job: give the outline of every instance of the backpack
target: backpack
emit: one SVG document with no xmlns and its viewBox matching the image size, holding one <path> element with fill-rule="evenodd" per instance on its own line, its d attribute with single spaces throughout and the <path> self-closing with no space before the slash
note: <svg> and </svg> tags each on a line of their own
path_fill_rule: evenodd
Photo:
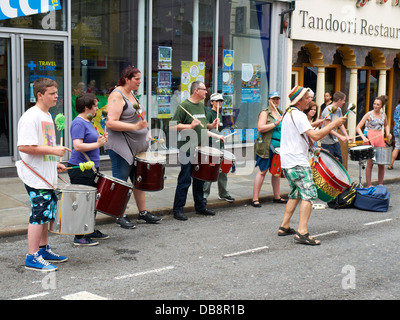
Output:
<svg viewBox="0 0 400 320">
<path fill-rule="evenodd" d="M 388 210 L 390 199 L 390 193 L 386 187 L 382 185 L 378 185 L 374 187 L 364 188 L 356 188 L 357 196 L 354 206 L 355 208 L 363 210 L 372 211 L 383 212 L 387 212 Z"/>
<path fill-rule="evenodd" d="M 355 188 L 355 184 L 353 183 L 350 187 L 346 189 L 335 198 L 335 199 L 331 200 L 327 203 L 329 207 L 335 209 L 350 208 L 354 207 L 354 203 L 356 199 L 357 194 L 357 190 Z"/>
</svg>

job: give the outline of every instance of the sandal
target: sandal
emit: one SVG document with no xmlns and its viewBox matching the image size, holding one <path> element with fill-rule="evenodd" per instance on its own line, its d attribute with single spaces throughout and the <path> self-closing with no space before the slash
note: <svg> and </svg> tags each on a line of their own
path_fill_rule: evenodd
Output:
<svg viewBox="0 0 400 320">
<path fill-rule="evenodd" d="M 282 198 L 278 198 L 280 199 L 273 199 L 273 202 L 276 203 L 286 204 L 287 202 L 288 201 Z"/>
<path fill-rule="evenodd" d="M 308 245 L 312 245 L 312 246 L 316 245 L 320 245 L 320 242 L 318 242 L 313 238 L 310 237 L 309 233 L 307 233 L 303 235 L 298 232 L 296 232 L 296 234 L 294 237 L 295 242 L 302 244 Z"/>
<path fill-rule="evenodd" d="M 389 170 L 393 170 L 393 165 L 389 165 L 387 169 Z"/>
<path fill-rule="evenodd" d="M 296 234 L 296 231 L 292 228 L 288 227 L 290 228 L 285 228 L 281 226 L 278 230 L 280 230 L 284 232 L 280 232 L 278 231 L 278 236 L 285 236 L 289 235 Z"/>
<path fill-rule="evenodd" d="M 259 201 L 258 198 L 257 200 L 253 200 L 251 203 L 252 206 L 255 207 L 262 207 L 262 206 Z"/>
</svg>

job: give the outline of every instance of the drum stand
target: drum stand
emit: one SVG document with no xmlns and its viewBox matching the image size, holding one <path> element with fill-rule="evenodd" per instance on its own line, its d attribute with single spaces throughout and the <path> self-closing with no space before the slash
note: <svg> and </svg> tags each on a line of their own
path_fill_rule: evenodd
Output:
<svg viewBox="0 0 400 320">
<path fill-rule="evenodd" d="M 366 164 L 366 160 L 359 160 L 359 182 L 356 186 L 356 188 L 363 188 L 363 186 L 361 182 L 362 180 L 362 170 L 365 170 Z"/>
</svg>

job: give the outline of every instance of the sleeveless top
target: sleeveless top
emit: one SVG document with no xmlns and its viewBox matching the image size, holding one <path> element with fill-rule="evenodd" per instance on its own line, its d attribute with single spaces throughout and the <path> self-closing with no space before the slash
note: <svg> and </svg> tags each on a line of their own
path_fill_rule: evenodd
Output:
<svg viewBox="0 0 400 320">
<path fill-rule="evenodd" d="M 148 128 L 144 128 L 139 130 L 125 131 L 115 131 L 108 128 L 107 130 L 108 134 L 108 140 L 105 146 L 105 150 L 112 150 L 115 152 L 127 161 L 129 165 L 133 164 L 135 155 L 139 153 L 144 152 L 148 149 L 148 142 L 147 140 Z M 142 120 L 130 101 L 118 88 L 113 90 L 118 92 L 122 95 L 125 105 L 121 114 L 119 121 L 129 123 L 135 124 Z M 143 106 L 139 104 L 140 108 L 144 111 Z"/>
<path fill-rule="evenodd" d="M 384 123 L 386 115 L 382 112 L 381 113 L 381 118 L 379 119 L 375 118 L 372 113 L 372 111 L 369 112 L 368 129 L 376 130 L 380 130 L 384 127 Z"/>
<path fill-rule="evenodd" d="M 382 111 L 381 114 L 381 118 L 379 119 L 375 118 L 372 113 L 372 111 L 371 111 L 367 113 L 369 114 L 368 124 L 368 127 L 367 138 L 370 139 L 370 144 L 375 147 L 385 147 L 384 135 L 383 135 L 381 131 L 384 126 L 385 119 L 386 115 Z M 375 137 L 378 136 L 380 137 Z"/>
</svg>

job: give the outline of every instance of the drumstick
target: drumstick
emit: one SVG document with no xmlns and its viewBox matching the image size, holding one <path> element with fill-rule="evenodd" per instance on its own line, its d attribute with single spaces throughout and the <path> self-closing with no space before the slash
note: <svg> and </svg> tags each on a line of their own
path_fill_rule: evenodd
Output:
<svg viewBox="0 0 400 320">
<path fill-rule="evenodd" d="M 91 162 L 90 158 L 88 156 L 85 152 L 81 151 L 81 152 L 84 156 L 87 161 L 90 162 Z M 97 172 L 94 166 L 93 165 L 92 169 L 95 174 L 97 173 Z"/>
<path fill-rule="evenodd" d="M 184 108 L 180 105 L 178 106 L 181 107 L 188 115 L 194 119 L 195 119 L 197 118 L 193 117 L 193 115 L 192 115 Z M 204 126 L 201 122 L 200 124 L 204 129 Z"/>
<path fill-rule="evenodd" d="M 228 136 L 229 137 L 235 134 L 236 133 L 238 132 L 236 131 L 226 136 L 224 136 L 225 140 Z M 221 140 L 219 140 L 219 139 L 215 141 L 217 142 Z"/>
<path fill-rule="evenodd" d="M 144 119 L 140 111 L 140 108 L 138 104 L 136 102 L 134 105 L 133 103 L 133 108 L 135 109 L 142 120 L 144 120 Z"/>
<path fill-rule="evenodd" d="M 331 114 L 336 113 L 338 107 L 337 106 L 333 106 L 331 109 L 331 110 L 328 115 L 323 119 L 326 120 Z"/>
<path fill-rule="evenodd" d="M 63 146 L 63 133 L 65 126 L 65 116 L 61 113 L 59 114 L 57 114 L 54 121 L 56 125 L 58 131 L 60 131 L 60 146 Z M 62 160 L 62 155 L 60 158 L 60 163 Z"/>
<path fill-rule="evenodd" d="M 102 134 L 106 134 L 106 128 L 107 130 L 106 124 L 108 117 L 108 111 L 105 109 L 102 110 L 102 115 L 105 119 L 104 126 L 104 133 Z"/>
<path fill-rule="evenodd" d="M 67 167 L 66 170 L 74 169 L 76 168 L 80 168 L 82 172 L 86 170 L 88 170 L 94 167 L 95 165 L 93 161 L 87 161 L 89 162 L 81 163 L 77 166 Z"/>
<path fill-rule="evenodd" d="M 347 116 L 350 111 L 353 112 L 355 111 L 353 110 L 357 107 L 355 105 L 351 104 L 350 103 L 351 106 L 348 110 L 345 115 L 346 118 Z"/>
<path fill-rule="evenodd" d="M 384 135 L 382 134 L 378 134 L 380 135 L 377 135 L 374 137 L 366 140 L 370 141 L 378 137 L 382 137 Z M 358 135 L 353 138 L 356 138 L 360 137 L 363 135 Z"/>
</svg>

